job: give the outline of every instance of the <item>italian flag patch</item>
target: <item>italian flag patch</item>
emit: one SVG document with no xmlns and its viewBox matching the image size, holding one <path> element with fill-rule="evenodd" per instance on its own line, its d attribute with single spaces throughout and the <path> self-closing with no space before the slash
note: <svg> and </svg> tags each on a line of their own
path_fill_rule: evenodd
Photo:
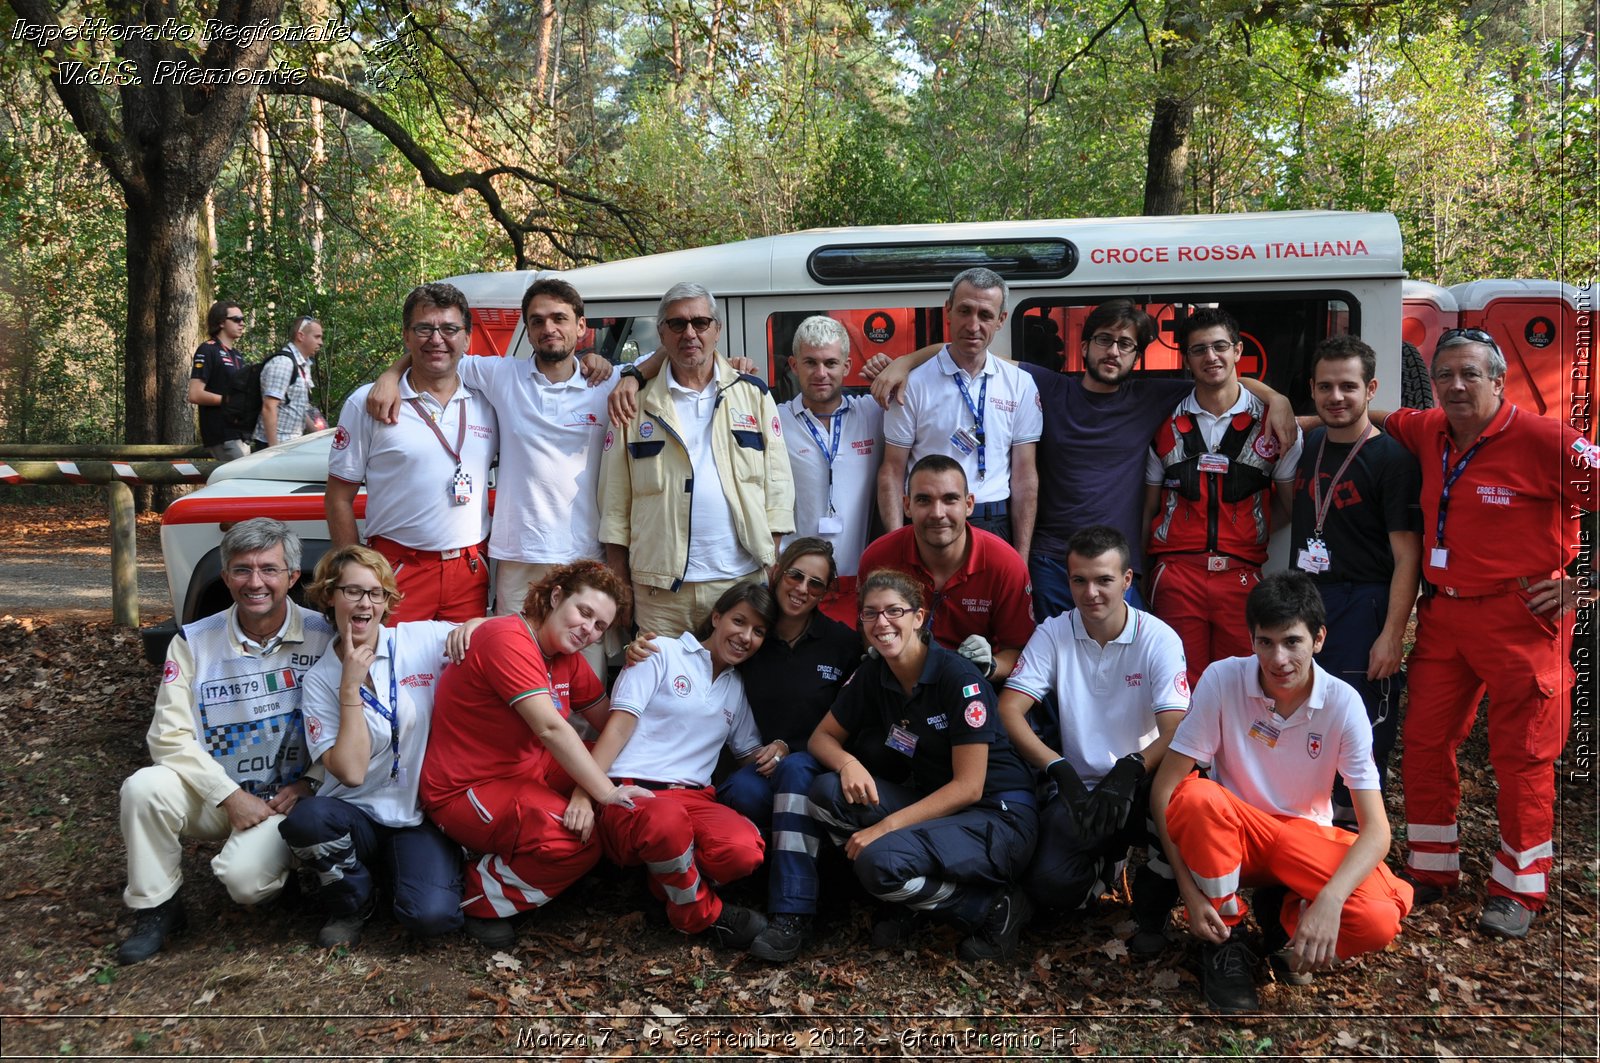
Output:
<svg viewBox="0 0 1600 1063">
<path fill-rule="evenodd" d="M 281 671 L 266 674 L 265 681 L 269 691 L 276 692 L 293 688 L 297 685 L 295 676 L 292 670 L 286 669 Z"/>
<path fill-rule="evenodd" d="M 962 688 L 961 696 L 968 698 L 978 696 L 980 687 L 976 684 L 971 684 Z"/>
</svg>

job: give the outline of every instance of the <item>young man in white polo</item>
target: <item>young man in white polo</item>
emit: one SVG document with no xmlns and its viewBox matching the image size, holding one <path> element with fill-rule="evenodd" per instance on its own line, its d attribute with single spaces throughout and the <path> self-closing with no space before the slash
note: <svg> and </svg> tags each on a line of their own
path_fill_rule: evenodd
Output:
<svg viewBox="0 0 1600 1063">
<path fill-rule="evenodd" d="M 1256 955 L 1238 929 L 1248 909 L 1240 888 L 1260 887 L 1253 898 L 1274 964 L 1292 981 L 1304 985 L 1310 971 L 1388 945 L 1414 902 L 1412 888 L 1383 865 L 1391 836 L 1371 751 L 1371 731 L 1359 693 L 1315 664 L 1314 656 L 1326 637 L 1325 608 L 1316 586 L 1304 571 L 1270 574 L 1249 593 L 1244 611 L 1255 655 L 1221 660 L 1207 668 L 1155 778 L 1150 806 L 1189 917 L 1190 932 L 1206 943 L 1201 985 L 1208 1004 L 1222 1012 L 1254 1011 L 1260 1006 L 1252 975 Z M 1335 771 L 1344 777 L 1354 805 L 1359 834 L 1332 827 L 1331 788 Z M 1192 774 L 1197 765 L 1210 765 L 1210 779 Z"/>
</svg>

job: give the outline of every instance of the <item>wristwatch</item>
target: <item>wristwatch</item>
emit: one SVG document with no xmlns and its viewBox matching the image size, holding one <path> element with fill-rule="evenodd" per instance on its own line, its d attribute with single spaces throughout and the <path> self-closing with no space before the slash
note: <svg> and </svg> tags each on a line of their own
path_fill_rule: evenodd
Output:
<svg viewBox="0 0 1600 1063">
<path fill-rule="evenodd" d="M 642 372 L 636 364 L 630 363 L 619 371 L 619 379 L 626 379 L 630 378 L 634 380 L 638 386 L 642 387 L 645 382 Z"/>
</svg>

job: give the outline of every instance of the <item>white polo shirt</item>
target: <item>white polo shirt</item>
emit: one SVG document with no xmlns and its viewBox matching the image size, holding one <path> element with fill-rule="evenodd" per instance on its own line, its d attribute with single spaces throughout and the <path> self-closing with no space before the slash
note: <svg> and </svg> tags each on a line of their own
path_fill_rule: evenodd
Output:
<svg viewBox="0 0 1600 1063">
<path fill-rule="evenodd" d="M 360 787 L 347 787 L 330 772 L 319 796 L 336 797 L 360 808 L 380 824 L 395 828 L 417 826 L 423 818 L 418 798 L 418 783 L 430 732 L 436 682 L 445 665 L 444 643 L 454 624 L 436 621 L 417 621 L 382 630 L 370 672 L 369 694 L 395 716 L 395 726 L 363 699 L 363 713 L 369 731 L 371 751 L 367 773 Z M 304 675 L 302 705 L 310 755 L 319 761 L 337 740 L 341 724 L 340 691 L 344 664 L 331 649 Z M 395 731 L 398 735 L 398 767 L 395 756 Z"/>
<path fill-rule="evenodd" d="M 965 472 L 977 503 L 1007 500 L 1010 496 L 1010 452 L 1012 445 L 1036 443 L 1042 435 L 1042 404 L 1035 381 L 1021 369 L 986 352 L 984 365 L 973 379 L 957 367 L 946 346 L 937 356 L 911 372 L 905 384 L 903 405 L 892 406 L 884 415 L 884 441 L 910 450 L 907 469 L 927 454 L 945 454 L 959 461 Z M 972 432 L 975 421 L 972 406 L 982 409 L 984 430 L 985 475 L 980 481 L 977 449 L 957 437 Z M 958 373 L 968 393 L 965 398 L 956 382 Z"/>
<path fill-rule="evenodd" d="M 1051 691 L 1057 695 L 1062 754 L 1087 785 L 1096 785 L 1122 756 L 1141 750 L 1159 737 L 1154 718 L 1163 712 L 1186 712 L 1190 701 L 1183 645 L 1176 631 L 1150 613 L 1130 608 L 1124 629 L 1102 648 L 1086 631 L 1077 609 L 1056 615 L 1041 623 L 1026 645 L 1006 686 L 1042 702 Z"/>
<path fill-rule="evenodd" d="M 1331 792 L 1335 770 L 1343 776 L 1350 791 L 1380 789 L 1371 750 L 1371 729 L 1361 697 L 1352 687 L 1313 664 L 1313 688 L 1305 703 L 1287 719 L 1280 718 L 1261 688 L 1258 661 L 1253 655 L 1215 661 L 1205 671 L 1194 692 L 1191 707 L 1171 743 L 1171 749 L 1213 769 L 1213 779 L 1251 805 L 1272 814 L 1307 818 L 1325 826 L 1332 823 Z"/>
<path fill-rule="evenodd" d="M 434 551 L 458 549 L 482 543 L 489 529 L 489 470 L 497 448 L 497 423 L 494 409 L 484 397 L 461 383 L 443 408 L 430 394 L 415 392 L 408 373 L 401 379 L 398 423 L 381 425 L 366 413 L 365 402 L 372 385 L 362 385 L 346 400 L 330 453 L 329 475 L 350 483 L 368 486 L 364 531 L 367 538 L 382 536 L 415 550 Z M 467 425 L 461 449 L 461 469 L 472 479 L 471 502 L 457 506 L 451 497 L 456 461 L 446 450 L 438 435 L 454 449 L 463 417 Z M 439 431 L 437 435 L 408 400 L 417 399 Z"/>
<path fill-rule="evenodd" d="M 537 359 L 465 356 L 458 368 L 463 382 L 486 397 L 494 408 L 501 431 L 494 517 L 489 544 L 491 557 L 531 564 L 562 564 L 581 559 L 603 560 L 604 554 L 598 539 L 599 518 L 598 491 L 600 461 L 607 424 L 607 401 L 619 378 L 615 374 L 600 385 L 589 387 L 579 370 L 564 382 L 552 382 L 540 372 Z"/>
<path fill-rule="evenodd" d="M 856 576 L 875 502 L 876 478 L 883 451 L 884 412 L 870 397 L 846 395 L 832 417 L 818 418 L 805 408 L 800 395 L 779 407 L 795 490 L 796 532 L 783 538 L 779 547 L 786 547 L 796 537 L 818 536 L 832 543 L 840 576 Z M 822 519 L 831 517 L 839 522 L 840 531 L 824 534 L 819 530 Z M 835 427 L 838 431 L 838 445 L 834 444 Z M 832 456 L 830 493 L 830 452 Z"/>
<path fill-rule="evenodd" d="M 689 632 L 674 640 L 657 640 L 658 653 L 624 669 L 615 682 L 610 707 L 640 717 L 636 729 L 610 768 L 609 776 L 700 786 L 709 785 L 722 747 L 726 744 L 735 757 L 747 756 L 763 744 L 737 668 L 727 668 L 713 682 L 711 653 Z"/>
<path fill-rule="evenodd" d="M 739 541 L 728 496 L 724 493 L 717 470 L 711 430 L 718 394 L 718 386 L 715 378 L 698 392 L 676 382 L 669 363 L 663 371 L 694 474 L 691 502 L 690 539 L 684 581 L 701 582 L 736 578 L 753 572 L 760 566 Z"/>
<path fill-rule="evenodd" d="M 1221 415 L 1213 414 L 1201 407 L 1192 391 L 1182 399 L 1173 414 L 1188 413 L 1194 417 L 1196 426 L 1208 449 L 1214 451 L 1224 436 L 1233 417 L 1251 408 L 1251 396 L 1242 387 L 1236 402 Z M 1296 472 L 1303 447 L 1303 434 L 1297 425 L 1294 442 L 1281 454 L 1274 465 L 1273 481 L 1283 489 L 1292 491 Z M 1159 485 L 1164 482 L 1165 470 L 1161 460 L 1152 445 L 1147 451 L 1145 481 L 1147 485 Z"/>
</svg>

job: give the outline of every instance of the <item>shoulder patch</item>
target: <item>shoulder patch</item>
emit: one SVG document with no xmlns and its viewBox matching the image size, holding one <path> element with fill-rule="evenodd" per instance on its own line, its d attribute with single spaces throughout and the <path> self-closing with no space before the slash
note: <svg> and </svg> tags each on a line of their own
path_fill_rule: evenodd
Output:
<svg viewBox="0 0 1600 1063">
<path fill-rule="evenodd" d="M 1277 439 L 1263 430 L 1257 434 L 1256 438 L 1252 445 L 1253 451 L 1264 460 L 1272 461 L 1277 459 L 1280 454 L 1280 448 Z"/>
<path fill-rule="evenodd" d="M 179 678 L 180 670 L 176 662 L 169 659 L 165 663 L 162 675 L 162 681 L 164 685 L 172 682 Z"/>
<path fill-rule="evenodd" d="M 340 451 L 347 449 L 351 442 L 351 436 L 347 428 L 341 424 L 336 429 L 332 444 L 332 449 Z"/>
<path fill-rule="evenodd" d="M 964 711 L 964 717 L 969 726 L 976 728 L 982 727 L 987 719 L 987 708 L 981 700 L 974 700 L 968 703 Z"/>
</svg>

